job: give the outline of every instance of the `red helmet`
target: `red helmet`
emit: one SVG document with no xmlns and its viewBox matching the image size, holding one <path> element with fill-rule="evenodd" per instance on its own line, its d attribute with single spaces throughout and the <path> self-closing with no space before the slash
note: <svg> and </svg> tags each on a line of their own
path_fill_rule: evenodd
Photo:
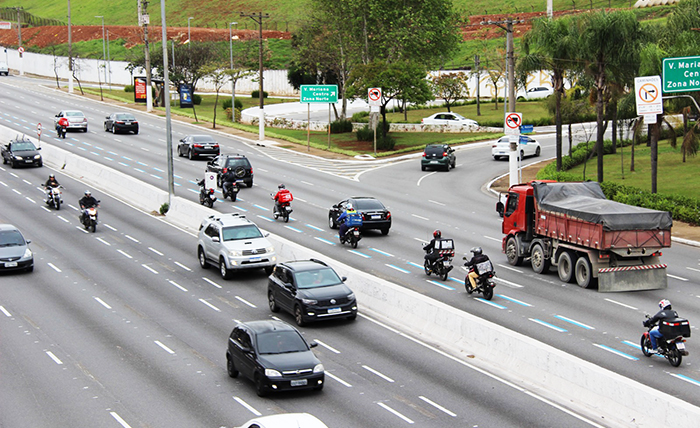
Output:
<svg viewBox="0 0 700 428">
<path fill-rule="evenodd" d="M 441 238 L 441 232 L 440 230 L 436 230 L 433 232 L 433 236 L 436 240 L 437 239 Z"/>
</svg>

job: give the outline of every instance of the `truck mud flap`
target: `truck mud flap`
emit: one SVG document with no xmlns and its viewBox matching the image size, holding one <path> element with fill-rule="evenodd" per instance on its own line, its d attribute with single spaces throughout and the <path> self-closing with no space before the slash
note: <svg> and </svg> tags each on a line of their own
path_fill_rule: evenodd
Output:
<svg viewBox="0 0 700 428">
<path fill-rule="evenodd" d="M 658 264 L 654 265 L 630 266 L 600 269 L 598 273 L 598 292 L 610 292 L 633 291 L 661 289 L 667 288 L 667 278 L 666 269 L 667 265 L 663 264 Z"/>
</svg>

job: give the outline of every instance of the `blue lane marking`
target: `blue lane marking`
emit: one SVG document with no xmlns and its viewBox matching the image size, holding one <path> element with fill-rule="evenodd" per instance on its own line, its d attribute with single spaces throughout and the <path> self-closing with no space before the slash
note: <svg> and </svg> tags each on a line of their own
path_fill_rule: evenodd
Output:
<svg viewBox="0 0 700 428">
<path fill-rule="evenodd" d="M 335 246 L 337 244 L 333 242 L 323 238 L 319 237 L 315 237 L 315 239 L 316 239 L 327 244 Z"/>
<path fill-rule="evenodd" d="M 154 174 L 150 174 L 151 176 L 157 179 L 161 179 L 163 178 L 159 176 Z"/>
<path fill-rule="evenodd" d="M 266 216 L 260 215 L 258 215 L 258 217 L 263 219 L 269 222 L 274 222 L 274 219 L 271 218 Z"/>
<path fill-rule="evenodd" d="M 267 208 L 257 204 L 254 204 L 252 205 L 262 210 L 267 211 L 271 211 Z"/>
<path fill-rule="evenodd" d="M 323 229 L 322 229 L 310 224 L 306 224 L 306 226 L 312 229 L 319 231 L 323 231 Z"/>
<path fill-rule="evenodd" d="M 115 156 L 119 156 L 118 153 L 112 151 L 108 151 L 108 153 Z"/>
<path fill-rule="evenodd" d="M 182 179 L 182 177 L 176 174 L 174 174 L 174 177 L 178 179 Z"/>
<path fill-rule="evenodd" d="M 369 249 L 371 250 L 381 254 L 389 257 L 393 257 L 393 255 L 380 250 L 372 247 Z"/>
<path fill-rule="evenodd" d="M 634 348 L 638 350 L 641 350 L 641 348 L 640 344 L 636 343 L 626 340 L 625 339 L 622 343 L 629 346 Z"/>
<path fill-rule="evenodd" d="M 484 303 L 485 303 L 500 309 L 507 309 L 507 307 L 493 302 L 482 298 L 476 298 L 474 299 Z"/>
<path fill-rule="evenodd" d="M 439 287 L 447 289 L 453 291 L 456 289 L 454 288 L 437 281 L 433 280 L 427 280 L 427 282 L 431 283 L 431 284 L 439 286 Z"/>
<path fill-rule="evenodd" d="M 465 281 L 452 277 L 447 278 L 452 281 L 456 282 L 462 285 L 465 285 Z"/>
<path fill-rule="evenodd" d="M 411 262 L 407 262 L 407 264 L 411 265 L 418 268 L 422 270 L 424 269 L 424 266 Z"/>
<path fill-rule="evenodd" d="M 528 307 L 531 307 L 532 305 L 504 295 L 497 294 L 497 296 L 498 296 L 504 299 L 517 304 Z"/>
<path fill-rule="evenodd" d="M 122 156 L 122 158 L 129 161 L 133 161 L 134 160 L 126 156 Z"/>
<path fill-rule="evenodd" d="M 635 361 L 639 361 L 639 358 L 625 353 L 601 344 L 595 344 L 593 345 L 597 347 L 612 353 L 622 357 L 628 359 Z"/>
<path fill-rule="evenodd" d="M 555 330 L 561 332 L 567 332 L 567 330 L 563 328 L 554 325 L 538 319 L 529 318 L 530 320 L 539 324 Z"/>
<path fill-rule="evenodd" d="M 129 167 L 131 166 L 123 162 L 119 162 L 119 164 L 125 167 Z"/>
<path fill-rule="evenodd" d="M 165 172 L 163 169 L 155 167 L 152 168 L 157 171 L 162 173 Z"/>
<path fill-rule="evenodd" d="M 390 267 L 403 273 L 410 273 L 409 271 L 391 264 L 386 264 L 386 266 Z"/>
<path fill-rule="evenodd" d="M 140 165 L 144 166 L 148 166 L 149 165 L 140 161 L 136 162 Z"/>
<path fill-rule="evenodd" d="M 109 157 L 105 157 L 103 158 L 109 161 L 113 161 L 115 160 Z"/>
<path fill-rule="evenodd" d="M 145 173 L 145 171 L 141 169 L 137 168 L 135 168 L 133 169 L 139 172 L 144 173 Z"/>
<path fill-rule="evenodd" d="M 347 250 L 352 253 L 360 256 L 364 258 L 371 258 L 371 256 L 363 253 L 356 250 Z"/>
<path fill-rule="evenodd" d="M 291 226 L 285 225 L 285 227 L 296 232 L 300 233 L 302 232 L 301 230 Z"/>
<path fill-rule="evenodd" d="M 235 206 L 234 204 L 234 208 L 235 208 L 241 211 L 245 212 L 249 211 L 248 210 L 239 206 Z"/>
<path fill-rule="evenodd" d="M 564 321 L 572 324 L 585 329 L 590 330 L 594 329 L 593 327 L 586 325 L 574 320 L 558 315 L 555 315 L 555 318 L 557 318 Z"/>
<path fill-rule="evenodd" d="M 673 376 L 686 381 L 693 384 L 697 386 L 700 386 L 700 381 L 694 379 L 684 375 L 680 374 L 670 374 Z"/>
<path fill-rule="evenodd" d="M 188 188 L 187 190 L 194 193 L 198 193 L 200 192 L 194 189 Z"/>
</svg>

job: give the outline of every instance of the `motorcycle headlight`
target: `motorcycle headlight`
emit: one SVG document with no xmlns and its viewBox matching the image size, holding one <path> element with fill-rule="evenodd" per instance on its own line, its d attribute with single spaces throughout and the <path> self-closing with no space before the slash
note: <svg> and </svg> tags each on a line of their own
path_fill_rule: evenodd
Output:
<svg viewBox="0 0 700 428">
<path fill-rule="evenodd" d="M 265 376 L 269 378 L 280 377 L 282 377 L 281 373 L 279 371 L 272 369 L 265 369 Z"/>
<path fill-rule="evenodd" d="M 325 370 L 323 364 L 318 364 L 314 367 L 313 372 L 316 373 L 323 373 Z"/>
<path fill-rule="evenodd" d="M 316 305 L 318 302 L 318 300 L 305 298 L 302 298 L 301 301 L 306 305 Z"/>
</svg>

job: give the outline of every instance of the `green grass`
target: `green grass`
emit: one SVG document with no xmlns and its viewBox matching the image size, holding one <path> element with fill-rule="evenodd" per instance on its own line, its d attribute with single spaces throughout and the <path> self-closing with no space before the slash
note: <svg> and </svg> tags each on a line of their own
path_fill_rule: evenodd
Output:
<svg viewBox="0 0 700 428">
<path fill-rule="evenodd" d="M 673 149 L 667 140 L 659 141 L 657 176 L 657 193 L 665 195 L 697 196 L 700 192 L 700 180 L 698 180 L 698 170 L 700 170 L 700 157 L 686 157 L 686 162 L 682 163 L 682 156 L 679 148 Z M 651 191 L 651 173 L 650 148 L 643 144 L 635 146 L 635 172 L 630 172 L 630 157 L 631 149 L 626 146 L 621 153 L 619 149 L 617 154 L 605 155 L 604 160 L 604 180 L 635 187 L 647 191 Z M 584 177 L 582 164 L 566 172 L 578 175 L 581 180 L 597 180 L 597 160 L 595 157 L 588 161 Z M 678 146 L 682 140 L 677 139 Z"/>
<path fill-rule="evenodd" d="M 475 103 L 451 107 L 451 111 L 458 113 L 465 117 L 475 120 L 481 124 L 486 124 L 493 123 L 493 126 L 503 126 L 504 116 L 503 102 L 499 101 L 497 109 L 496 104 L 491 101 L 487 102 L 482 101 L 480 107 L 481 116 L 477 116 L 477 107 Z M 537 119 L 546 120 L 552 118 L 548 112 L 544 101 L 532 101 L 524 102 L 516 101 L 516 110 L 523 114 L 523 122 L 527 124 Z M 387 113 L 387 121 L 395 123 L 420 123 L 421 119 L 442 111 L 447 111 L 444 106 L 441 106 L 428 109 L 411 109 L 407 111 L 408 120 L 404 120 L 404 113 Z"/>
</svg>

